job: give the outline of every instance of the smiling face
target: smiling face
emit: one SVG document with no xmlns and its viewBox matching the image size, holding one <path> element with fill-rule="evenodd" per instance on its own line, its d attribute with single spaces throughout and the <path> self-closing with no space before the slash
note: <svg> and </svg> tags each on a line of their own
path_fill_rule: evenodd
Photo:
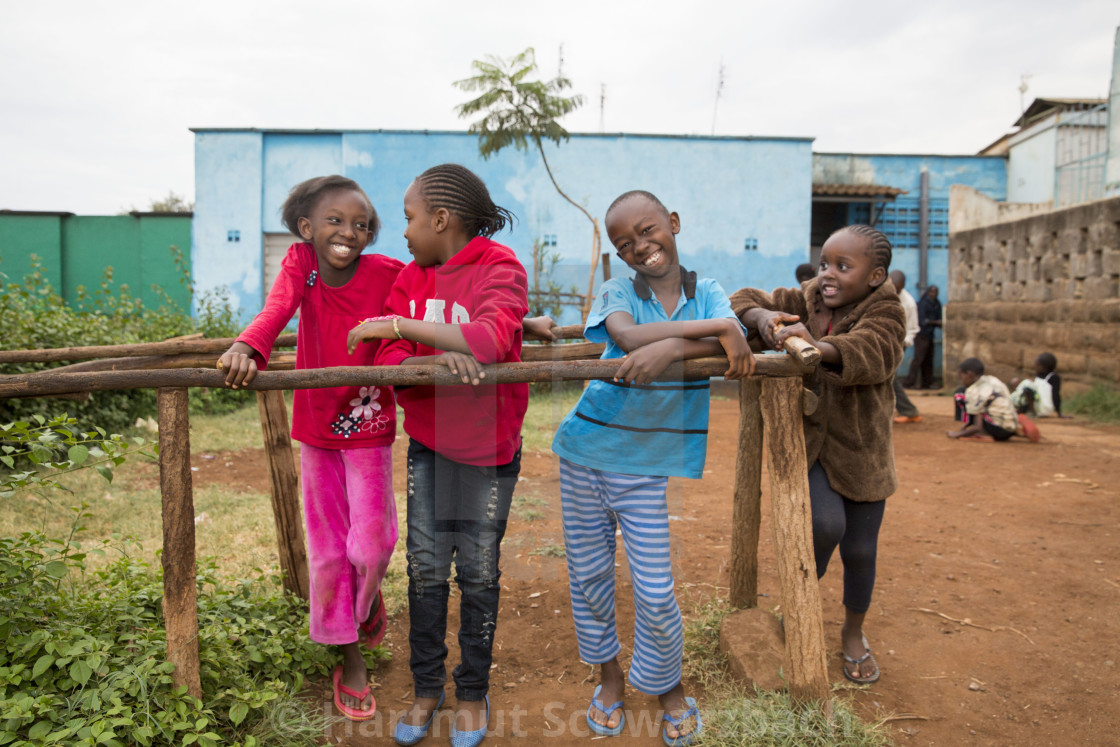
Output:
<svg viewBox="0 0 1120 747">
<path fill-rule="evenodd" d="M 649 278 L 661 278 L 678 269 L 678 260 L 675 236 L 680 230 L 678 214 L 667 212 L 664 207 L 642 196 L 635 196 L 615 206 L 606 217 L 606 227 L 608 238 L 616 249 L 617 256 L 637 272 Z"/>
<path fill-rule="evenodd" d="M 869 239 L 849 231 L 841 231 L 831 235 L 822 248 L 817 278 L 824 305 L 833 310 L 846 309 L 854 306 L 871 294 L 886 278 L 886 269 L 876 264 L 869 250 Z"/>
<path fill-rule="evenodd" d="M 404 199 L 404 211 L 407 224 L 403 235 L 409 250 L 418 266 L 426 267 L 444 263 L 447 259 L 445 248 L 441 235 L 449 219 L 448 211 L 443 209 L 432 212 L 422 194 L 419 183 L 414 181 L 405 192 Z"/>
<path fill-rule="evenodd" d="M 347 189 L 337 189 L 322 194 L 307 217 L 299 217 L 297 226 L 301 237 L 312 244 L 317 255 L 320 274 L 328 284 L 336 284 L 338 280 L 347 281 L 356 269 L 356 263 L 362 252 L 372 239 L 371 226 L 373 211 L 368 199 L 361 192 Z"/>
</svg>

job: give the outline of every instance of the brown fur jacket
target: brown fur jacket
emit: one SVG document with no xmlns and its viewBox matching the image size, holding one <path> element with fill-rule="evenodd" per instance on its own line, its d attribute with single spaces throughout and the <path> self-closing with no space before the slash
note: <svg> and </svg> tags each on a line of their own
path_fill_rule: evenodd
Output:
<svg viewBox="0 0 1120 747">
<path fill-rule="evenodd" d="M 815 327 L 813 311 L 823 304 L 815 277 L 798 289 L 776 289 L 772 294 L 755 289 L 741 289 L 729 297 L 736 315 L 757 307 L 799 315 L 814 338 L 832 343 L 841 353 L 841 365 L 823 365 L 805 378 L 805 385 L 820 398 L 814 414 L 803 417 L 808 466 L 819 460 L 833 489 L 851 500 L 864 502 L 881 501 L 892 495 L 898 486 L 893 457 L 892 431 L 894 408 L 893 378 L 902 358 L 905 333 L 905 315 L 893 285 L 887 280 L 854 308 L 831 335 Z M 749 330 L 755 345 L 759 340 L 757 330 Z"/>
</svg>

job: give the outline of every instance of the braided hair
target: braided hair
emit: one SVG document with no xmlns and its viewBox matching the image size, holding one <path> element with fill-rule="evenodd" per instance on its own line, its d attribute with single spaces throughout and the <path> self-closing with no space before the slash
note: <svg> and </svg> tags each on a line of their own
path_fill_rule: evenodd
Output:
<svg viewBox="0 0 1120 747">
<path fill-rule="evenodd" d="M 888 271 L 892 260 L 892 245 L 889 239 L 880 231 L 868 225 L 860 224 L 853 224 L 834 231 L 832 236 L 842 232 L 849 232 L 868 240 L 867 253 L 872 259 L 875 266 L 879 266 Z"/>
<path fill-rule="evenodd" d="M 483 236 L 488 238 L 505 228 L 511 227 L 515 220 L 514 214 L 494 203 L 484 182 L 475 174 L 464 166 L 449 163 L 431 167 L 415 179 L 421 194 L 430 212 L 443 207 L 461 220 L 466 231 L 472 236 Z"/>
<path fill-rule="evenodd" d="M 381 225 L 376 211 L 368 197 L 357 182 L 339 175 L 332 175 L 309 179 L 294 186 L 281 207 L 281 222 L 293 234 L 300 238 L 298 223 L 300 218 L 309 217 L 318 203 L 326 194 L 336 191 L 354 191 L 360 194 L 368 206 L 368 224 L 369 238 L 366 246 L 372 245 L 376 239 Z"/>
</svg>

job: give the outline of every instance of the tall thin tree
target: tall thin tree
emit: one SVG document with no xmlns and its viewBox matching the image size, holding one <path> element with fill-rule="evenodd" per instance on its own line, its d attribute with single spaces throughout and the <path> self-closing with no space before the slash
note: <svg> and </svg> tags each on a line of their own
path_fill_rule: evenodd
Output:
<svg viewBox="0 0 1120 747">
<path fill-rule="evenodd" d="M 537 71 L 534 48 L 530 47 L 508 60 L 489 54 L 484 60 L 471 62 L 476 75 L 453 83 L 457 88 L 470 93 L 479 93 L 477 97 L 456 107 L 457 116 L 464 118 L 483 115 L 469 126 L 469 132 L 479 136 L 479 153 L 485 160 L 511 144 L 524 152 L 533 146 L 540 155 L 549 178 L 559 195 L 583 213 L 592 224 L 593 238 L 588 289 L 581 308 L 582 317 L 585 321 L 589 313 L 600 252 L 601 236 L 598 222 L 585 207 L 574 200 L 560 187 L 551 169 L 543 144 L 546 139 L 558 145 L 569 139 L 569 133 L 557 122 L 560 118 L 581 106 L 584 100 L 581 95 L 563 96 L 563 92 L 571 87 L 571 81 L 561 75 L 547 81 L 529 78 Z"/>
</svg>

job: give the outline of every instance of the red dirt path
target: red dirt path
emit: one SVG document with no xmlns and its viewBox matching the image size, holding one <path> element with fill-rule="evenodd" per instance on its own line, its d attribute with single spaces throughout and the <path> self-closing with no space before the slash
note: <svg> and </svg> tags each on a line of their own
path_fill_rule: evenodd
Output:
<svg viewBox="0 0 1120 747">
<path fill-rule="evenodd" d="M 876 593 L 865 630 L 883 672 L 879 683 L 853 694 L 858 712 L 870 721 L 894 714 L 918 717 L 891 721 L 886 728 L 896 744 L 1057 745 L 1111 745 L 1120 742 L 1120 542 L 1116 479 L 1120 472 L 1120 428 L 1093 427 L 1080 420 L 1041 420 L 1042 442 L 1034 445 L 1018 438 L 1003 444 L 951 441 L 943 433 L 953 426 L 948 397 L 916 397 L 924 422 L 895 427 L 895 447 L 901 487 L 888 502 L 881 538 Z M 519 492 L 544 503 L 523 508 L 543 515 L 530 521 L 513 515 L 503 549 L 503 593 L 491 686 L 492 716 L 488 746 L 509 743 L 515 734 L 529 738 L 521 743 L 582 744 L 588 739 L 583 717 L 595 680 L 575 656 L 564 560 L 532 552 L 561 543 L 558 478 L 552 453 L 526 453 Z M 714 595 L 726 596 L 738 402 L 721 398 L 712 402 L 712 434 L 705 477 L 699 481 L 673 480 L 669 485 L 679 596 L 686 619 Z M 386 642 L 394 659 L 374 673 L 380 715 L 371 722 L 336 726 L 327 743 L 359 746 L 391 744 L 391 725 L 411 700 L 406 609 L 392 614 Z M 196 482 L 268 484 L 260 450 L 245 450 L 235 460 L 196 460 Z M 841 615 L 839 558 L 821 583 L 831 680 L 842 683 L 838 641 Z M 643 727 L 610 743 L 658 745 L 656 700 L 631 690 L 627 693 L 628 724 Z M 780 602 L 764 476 L 764 520 L 760 558 L 760 606 L 771 609 Z M 451 708 L 446 708 L 434 734 L 425 743 L 446 744 Z M 457 661 L 455 597 L 449 621 L 449 666 Z M 632 607 L 626 602 L 620 609 L 620 631 L 632 631 Z M 629 595 L 623 566 L 618 577 L 622 600 Z"/>
</svg>

